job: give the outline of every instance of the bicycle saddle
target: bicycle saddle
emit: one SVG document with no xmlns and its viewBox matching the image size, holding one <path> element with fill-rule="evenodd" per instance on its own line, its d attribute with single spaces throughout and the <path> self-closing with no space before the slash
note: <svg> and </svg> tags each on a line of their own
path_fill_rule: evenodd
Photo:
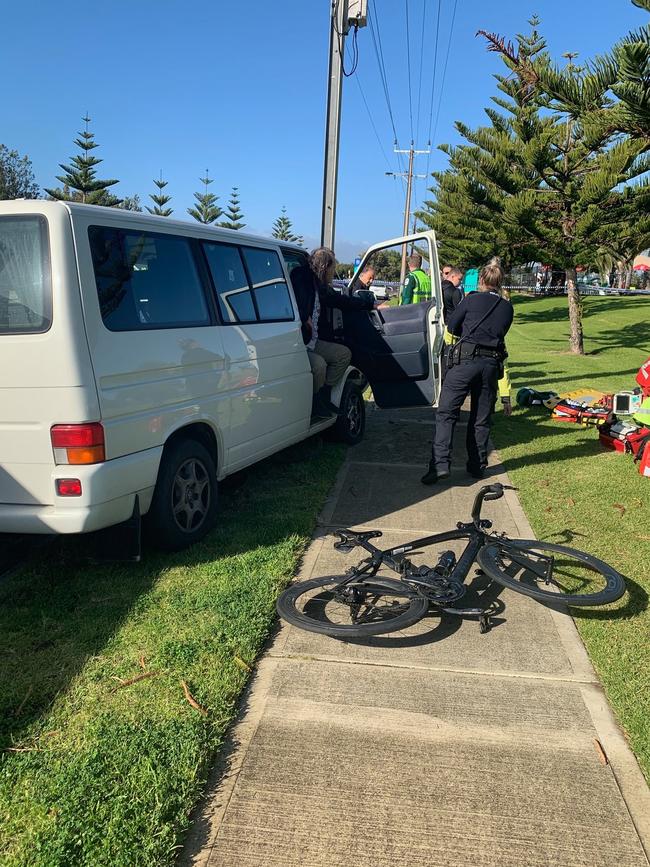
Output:
<svg viewBox="0 0 650 867">
<path fill-rule="evenodd" d="M 370 539 L 380 537 L 383 535 L 381 531 L 368 531 L 356 532 L 341 529 L 334 532 L 334 535 L 339 536 L 339 541 L 334 543 L 335 549 L 345 552 L 350 552 L 357 546 Z"/>
</svg>

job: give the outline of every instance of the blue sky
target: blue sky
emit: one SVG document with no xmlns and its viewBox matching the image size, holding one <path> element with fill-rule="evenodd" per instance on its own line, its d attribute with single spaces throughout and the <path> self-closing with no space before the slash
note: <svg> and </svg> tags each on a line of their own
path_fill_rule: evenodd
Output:
<svg viewBox="0 0 650 867">
<path fill-rule="evenodd" d="M 297 231 L 316 244 L 320 231 L 323 153 L 330 0 L 249 0 L 245 3 L 187 0 L 118 0 L 97 4 L 67 0 L 25 0 L 4 5 L 0 79 L 3 83 L 1 142 L 31 157 L 39 184 L 53 186 L 59 165 L 76 152 L 73 142 L 85 111 L 90 113 L 101 159 L 100 176 L 119 178 L 118 195 L 139 194 L 144 204 L 162 168 L 177 218 L 183 218 L 207 166 L 214 181 L 211 188 L 225 205 L 231 187 L 237 185 L 248 228 L 267 235 L 283 204 Z M 412 130 L 416 148 L 425 149 L 430 130 L 435 144 L 458 140 L 452 125 L 457 118 L 473 126 L 483 122 L 483 109 L 496 90 L 491 74 L 501 70 L 499 61 L 474 34 L 480 27 L 509 36 L 528 31 L 527 18 L 537 12 L 552 53 L 579 51 L 579 60 L 607 50 L 615 39 L 644 22 L 648 15 L 625 0 L 530 0 L 502 0 L 491 4 L 477 0 L 369 0 L 381 40 L 391 107 L 400 148 L 408 148 Z M 400 169 L 392 148 L 394 136 L 369 26 L 358 32 L 358 71 L 344 82 L 336 246 L 341 260 L 367 244 L 401 234 L 404 203 L 403 183 L 384 174 Z M 420 173 L 444 167 L 446 157 L 433 147 L 431 155 L 417 158 L 415 168 Z M 425 197 L 424 181 L 415 186 L 416 204 Z M 454 2 L 458 2 L 451 43 L 449 37 Z M 442 92 L 442 74 L 448 44 L 449 62 Z M 434 52 L 436 27 L 439 33 L 438 53 Z M 409 100 L 408 54 L 411 61 Z M 431 99 L 434 65 L 437 74 Z"/>
</svg>

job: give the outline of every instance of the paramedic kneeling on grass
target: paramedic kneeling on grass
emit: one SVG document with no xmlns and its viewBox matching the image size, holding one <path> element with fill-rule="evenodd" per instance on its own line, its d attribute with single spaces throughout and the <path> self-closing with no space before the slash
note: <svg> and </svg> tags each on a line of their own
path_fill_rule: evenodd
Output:
<svg viewBox="0 0 650 867">
<path fill-rule="evenodd" d="M 468 457 L 467 471 L 476 478 L 481 478 L 487 465 L 487 447 L 491 417 L 495 401 L 499 379 L 504 376 L 505 336 L 513 320 L 513 309 L 511 303 L 500 296 L 499 292 L 503 278 L 503 272 L 499 260 L 494 258 L 480 271 L 478 291 L 465 297 L 451 315 L 447 323 L 449 333 L 460 338 L 449 350 L 447 358 L 447 371 L 443 384 L 437 412 L 433 452 L 428 472 L 422 478 L 422 483 L 429 485 L 449 476 L 453 435 L 463 402 L 469 394 L 471 399 L 466 441 Z M 503 398 L 506 414 L 511 412 L 510 397 Z"/>
</svg>

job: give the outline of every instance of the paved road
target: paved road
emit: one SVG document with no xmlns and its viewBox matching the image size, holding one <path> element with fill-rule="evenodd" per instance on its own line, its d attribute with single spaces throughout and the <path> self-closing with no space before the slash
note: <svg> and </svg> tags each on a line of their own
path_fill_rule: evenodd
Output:
<svg viewBox="0 0 650 867">
<path fill-rule="evenodd" d="M 243 705 L 242 714 L 208 786 L 205 802 L 196 816 L 180 863 L 205 867 L 290 867 L 382 867 L 386 865 L 607 867 L 647 867 L 650 844 L 650 792 L 615 723 L 571 619 L 519 595 L 503 590 L 496 600 L 502 609 L 491 632 L 481 636 L 476 622 L 429 617 L 408 631 L 359 643 L 342 642 L 283 626 L 259 664 Z M 374 412 L 370 415 L 367 439 L 350 452 L 302 565 L 302 579 L 346 568 L 353 559 L 334 551 L 330 531 L 339 525 L 382 529 L 387 546 L 415 535 L 446 529 L 467 516 L 478 485 L 464 474 L 462 451 L 457 452 L 453 484 L 432 492 L 418 484 L 431 447 L 431 411 Z M 533 534 L 513 492 L 485 508 L 485 514 L 510 535 L 530 538 Z M 494 454 L 493 477 L 507 482 Z M 601 743 L 607 764 L 595 745 Z"/>
</svg>

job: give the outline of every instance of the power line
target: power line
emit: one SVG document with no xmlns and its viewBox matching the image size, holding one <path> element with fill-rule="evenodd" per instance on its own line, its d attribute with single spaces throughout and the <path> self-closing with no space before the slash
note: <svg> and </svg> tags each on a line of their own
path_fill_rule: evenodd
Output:
<svg viewBox="0 0 650 867">
<path fill-rule="evenodd" d="M 439 42 L 439 35 L 441 12 L 441 0 L 438 0 L 435 37 L 432 70 L 431 94 L 429 112 L 428 135 L 428 144 L 429 152 L 427 156 L 427 162 L 425 176 L 429 178 L 429 169 L 431 142 L 431 131 L 433 116 L 433 111 L 438 54 Z M 417 183 L 414 187 L 414 198 L 416 202 L 418 201 L 417 192 Z"/>
<path fill-rule="evenodd" d="M 370 0 L 368 1 L 368 21 L 378 66 L 385 99 L 393 132 L 395 146 L 398 142 L 398 139 L 392 107 L 385 68 L 379 23 L 374 3 Z M 402 158 L 398 153 L 398 164 L 401 171 L 405 170 L 404 169 Z"/>
<path fill-rule="evenodd" d="M 444 65 L 440 92 L 434 127 L 433 138 L 436 134 L 442 101 L 446 77 L 447 67 L 453 35 L 458 0 L 454 0 L 454 4 L 446 55 Z"/>
<path fill-rule="evenodd" d="M 409 20 L 408 7 L 408 0 L 405 0 L 406 26 L 407 59 L 408 84 L 409 106 L 410 125 L 411 137 L 411 142 L 413 142 L 414 138 L 412 102 L 411 73 L 410 46 Z"/>
<path fill-rule="evenodd" d="M 434 54 L 432 74 L 432 78 L 431 95 L 429 117 L 428 136 L 429 142 L 431 138 L 431 128 L 432 124 L 435 87 L 437 65 L 437 61 L 439 41 L 439 33 L 441 13 L 441 0 L 438 0 L 438 4 L 436 26 L 436 31 L 434 47 Z"/>
<path fill-rule="evenodd" d="M 421 100 L 422 78 L 424 47 L 425 24 L 426 16 L 426 0 L 423 0 L 423 7 L 422 22 L 420 44 L 420 60 L 418 82 L 418 95 L 417 110 L 416 135 L 419 139 L 420 129 L 420 118 Z"/>
<path fill-rule="evenodd" d="M 381 150 L 389 169 L 392 168 L 390 161 L 382 143 L 367 101 L 357 72 L 354 78 L 357 84 L 371 124 Z"/>
</svg>

